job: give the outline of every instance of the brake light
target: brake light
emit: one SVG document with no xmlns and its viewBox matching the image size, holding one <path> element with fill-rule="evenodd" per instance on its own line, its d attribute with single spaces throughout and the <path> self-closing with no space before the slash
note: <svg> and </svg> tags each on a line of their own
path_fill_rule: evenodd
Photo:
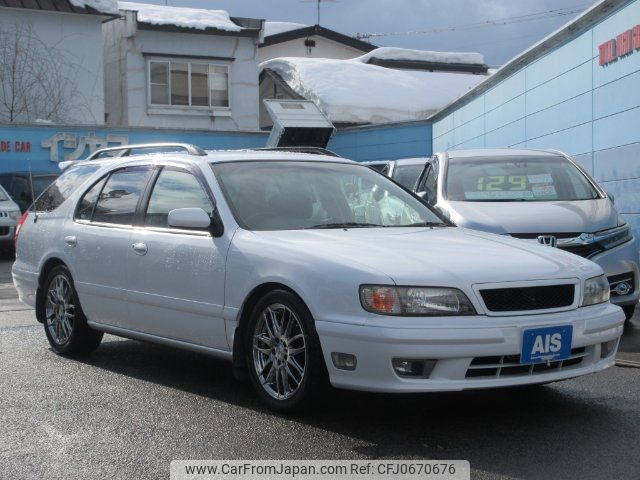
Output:
<svg viewBox="0 0 640 480">
<path fill-rule="evenodd" d="M 17 244 L 18 236 L 22 228 L 23 224 L 27 221 L 29 214 L 29 212 L 25 212 L 20 218 L 16 226 L 16 229 L 14 237 L 14 245 L 17 246 Z"/>
</svg>

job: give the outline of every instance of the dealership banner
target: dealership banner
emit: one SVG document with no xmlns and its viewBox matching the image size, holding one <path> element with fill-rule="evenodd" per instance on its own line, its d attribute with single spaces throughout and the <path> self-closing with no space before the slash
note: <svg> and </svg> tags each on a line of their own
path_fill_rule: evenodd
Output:
<svg viewBox="0 0 640 480">
<path fill-rule="evenodd" d="M 30 125 L 22 125 L 0 124 L 0 172 L 23 171 L 58 171 L 58 162 L 85 158 L 97 149 L 125 144 L 167 142 L 193 143 L 205 149 L 230 149 L 263 147 L 266 142 L 267 134 L 262 132 L 193 131 L 168 129 L 118 128 L 84 126 Z"/>
</svg>

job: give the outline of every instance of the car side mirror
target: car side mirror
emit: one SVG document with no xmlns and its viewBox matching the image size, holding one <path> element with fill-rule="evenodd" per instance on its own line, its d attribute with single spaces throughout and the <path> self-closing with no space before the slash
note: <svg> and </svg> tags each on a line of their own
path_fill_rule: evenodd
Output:
<svg viewBox="0 0 640 480">
<path fill-rule="evenodd" d="M 608 192 L 605 192 L 607 196 L 611 201 L 611 202 L 615 204 L 615 197 L 612 193 Z"/>
<path fill-rule="evenodd" d="M 168 215 L 168 226 L 176 228 L 205 229 L 211 226 L 211 219 L 207 213 L 201 208 L 179 208 L 170 211 Z"/>
</svg>

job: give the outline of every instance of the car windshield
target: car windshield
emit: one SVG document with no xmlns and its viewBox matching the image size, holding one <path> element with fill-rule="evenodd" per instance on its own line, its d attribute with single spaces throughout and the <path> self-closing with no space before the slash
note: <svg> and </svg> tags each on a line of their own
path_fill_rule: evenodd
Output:
<svg viewBox="0 0 640 480">
<path fill-rule="evenodd" d="M 9 197 L 3 188 L 0 185 L 0 201 L 8 201 L 9 199 Z"/>
<path fill-rule="evenodd" d="M 572 163 L 563 157 L 544 157 L 472 158 L 455 158 L 450 158 L 446 176 L 446 186 L 445 197 L 452 201 L 485 202 L 534 201 L 566 201 L 587 200 L 601 198 L 599 193 L 581 171 Z"/>
<path fill-rule="evenodd" d="M 413 190 L 413 189 L 420 174 L 424 168 L 424 164 L 419 165 L 397 165 L 393 173 L 393 179 L 398 183 L 408 189 Z"/>
<path fill-rule="evenodd" d="M 291 161 L 244 161 L 212 164 L 212 167 L 221 185 L 226 198 L 239 224 L 249 230 L 287 230 L 311 228 L 347 228 L 433 226 L 448 225 L 420 201 L 385 177 L 364 166 L 340 163 Z"/>
</svg>

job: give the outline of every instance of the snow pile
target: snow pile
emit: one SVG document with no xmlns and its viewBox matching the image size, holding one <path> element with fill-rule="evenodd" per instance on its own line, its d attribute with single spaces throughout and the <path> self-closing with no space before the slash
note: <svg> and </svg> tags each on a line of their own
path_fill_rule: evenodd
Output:
<svg viewBox="0 0 640 480">
<path fill-rule="evenodd" d="M 211 28 L 228 31 L 239 31 L 243 29 L 233 22 L 227 12 L 223 10 L 212 10 L 181 7 L 163 6 L 139 3 L 120 1 L 118 3 L 120 10 L 130 10 L 137 11 L 137 17 L 139 22 L 157 25 L 172 25 L 185 28 L 204 29 Z"/>
<path fill-rule="evenodd" d="M 81 8 L 91 8 L 95 10 L 103 13 L 112 14 L 118 14 L 118 5 L 116 0 L 70 0 L 70 3 L 76 7 Z"/>
<path fill-rule="evenodd" d="M 267 21 L 265 24 L 265 29 L 264 33 L 265 37 L 299 29 L 308 27 L 307 25 L 303 24 L 288 22 L 284 22 Z"/>
<path fill-rule="evenodd" d="M 298 95 L 315 102 L 333 123 L 382 123 L 415 120 L 426 118 L 450 103 L 487 78 L 487 76 L 458 73 L 403 70 L 392 69 L 364 63 L 359 59 L 344 60 L 297 58 L 288 57 L 269 60 L 260 65 L 260 69 L 270 69 L 278 74 Z"/>
<path fill-rule="evenodd" d="M 418 50 L 390 47 L 380 47 L 358 58 L 359 61 L 366 63 L 372 59 L 385 60 L 418 61 L 440 63 L 473 64 L 484 64 L 484 57 L 481 53 L 467 52 L 442 52 Z"/>
</svg>

